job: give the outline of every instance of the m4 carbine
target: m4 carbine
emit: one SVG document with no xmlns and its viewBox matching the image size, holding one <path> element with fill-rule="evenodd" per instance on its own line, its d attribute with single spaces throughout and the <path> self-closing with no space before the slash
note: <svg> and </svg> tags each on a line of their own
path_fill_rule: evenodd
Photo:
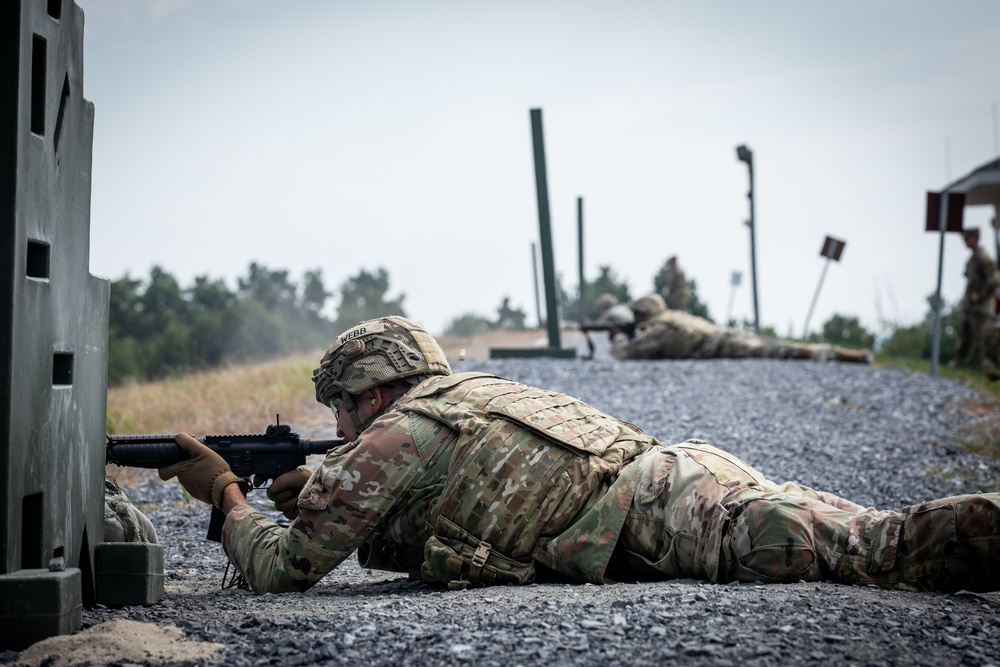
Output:
<svg viewBox="0 0 1000 667">
<path fill-rule="evenodd" d="M 237 476 L 248 478 L 255 476 L 273 479 L 306 463 L 307 456 L 315 454 L 325 455 L 328 450 L 343 444 L 343 440 L 308 440 L 291 431 L 291 426 L 280 424 L 280 419 L 268 426 L 265 433 L 243 434 L 207 435 L 197 439 L 223 458 Z M 107 463 L 123 466 L 152 469 L 163 467 L 186 460 L 189 456 L 175 441 L 175 434 L 150 434 L 146 435 L 107 435 Z M 225 517 L 219 509 L 213 507 L 206 539 L 220 542 Z"/>
</svg>

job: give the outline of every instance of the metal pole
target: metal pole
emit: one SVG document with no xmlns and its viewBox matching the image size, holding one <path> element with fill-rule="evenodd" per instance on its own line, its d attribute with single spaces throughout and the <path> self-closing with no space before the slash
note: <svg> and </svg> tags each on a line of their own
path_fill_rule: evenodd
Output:
<svg viewBox="0 0 1000 667">
<path fill-rule="evenodd" d="M 749 175 L 749 190 L 748 194 L 750 209 L 750 217 L 749 221 L 752 283 L 752 287 L 754 314 L 754 324 L 756 333 L 760 334 L 760 325 L 758 303 L 758 299 L 755 245 L 755 217 L 754 194 L 754 174 L 752 156 L 748 163 Z"/>
<path fill-rule="evenodd" d="M 561 348 L 557 295 L 552 242 L 546 169 L 542 124 L 542 109 L 530 109 L 533 142 L 538 210 L 543 274 L 546 298 L 547 325 L 550 348 Z"/>
<path fill-rule="evenodd" d="M 727 314 L 725 322 L 725 326 L 729 327 L 732 320 L 731 316 L 734 298 L 735 296 L 736 286 L 734 283 L 731 287 L 731 291 L 727 309 Z"/>
<path fill-rule="evenodd" d="M 577 202 L 578 234 L 578 261 L 579 297 L 578 318 L 581 323 L 585 319 L 587 312 L 587 289 L 584 276 L 584 233 L 583 210 L 583 198 L 578 196 Z"/>
<path fill-rule="evenodd" d="M 826 273 L 831 261 L 829 257 L 827 257 L 822 270 L 819 282 L 805 320 L 805 324 L 803 330 L 802 339 L 806 339 L 810 321 L 825 277 Z"/>
<path fill-rule="evenodd" d="M 755 331 L 759 334 L 760 330 L 756 266 L 755 235 L 754 177 L 753 168 L 753 151 L 744 145 L 740 145 L 736 149 L 738 160 L 747 163 L 749 174 L 749 187 L 748 194 L 750 213 L 750 218 L 746 223 L 750 229 L 751 276 Z"/>
<path fill-rule="evenodd" d="M 533 241 L 531 244 L 531 253 L 533 274 L 534 286 L 534 299 L 535 303 L 536 317 L 538 324 L 538 328 L 542 328 L 542 320 L 540 307 L 539 290 L 537 264 L 536 245 Z"/>
<path fill-rule="evenodd" d="M 943 270 L 944 246 L 948 200 L 948 192 L 942 192 L 940 200 L 939 227 L 940 238 L 939 249 L 939 258 L 937 284 L 934 302 L 934 318 L 932 344 L 931 365 L 930 376 L 936 376 L 938 371 L 941 328 L 941 293 Z"/>
</svg>

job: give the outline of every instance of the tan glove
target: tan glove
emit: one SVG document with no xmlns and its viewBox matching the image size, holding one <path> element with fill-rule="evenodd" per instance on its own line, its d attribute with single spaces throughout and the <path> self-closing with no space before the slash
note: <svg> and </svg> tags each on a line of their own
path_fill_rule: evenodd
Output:
<svg viewBox="0 0 1000 667">
<path fill-rule="evenodd" d="M 267 497 L 274 502 L 275 508 L 291 521 L 299 515 L 297 501 L 302 489 L 311 477 L 314 471 L 306 466 L 299 466 L 296 470 L 290 471 L 277 477 L 267 489 Z M 255 485 L 257 481 L 255 477 Z"/>
<path fill-rule="evenodd" d="M 165 481 L 176 477 L 181 485 L 196 499 L 219 507 L 223 491 L 228 485 L 236 483 L 241 485 L 241 490 L 245 493 L 248 488 L 246 481 L 233 473 L 229 465 L 216 453 L 186 433 L 178 433 L 175 438 L 176 443 L 192 458 L 159 469 L 158 472 L 161 479 Z"/>
</svg>

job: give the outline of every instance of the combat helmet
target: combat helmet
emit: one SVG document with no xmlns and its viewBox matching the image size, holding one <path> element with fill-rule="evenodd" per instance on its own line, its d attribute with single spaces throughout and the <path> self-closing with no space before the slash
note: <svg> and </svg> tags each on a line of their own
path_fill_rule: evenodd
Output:
<svg viewBox="0 0 1000 667">
<path fill-rule="evenodd" d="M 364 426 L 358 419 L 352 396 L 385 383 L 411 378 L 415 380 L 428 375 L 451 375 L 451 370 L 444 353 L 434 338 L 417 324 L 401 316 L 389 316 L 361 322 L 338 336 L 329 347 L 313 374 L 316 400 L 330 407 L 332 399 L 341 399 L 359 430 Z"/>
<path fill-rule="evenodd" d="M 598 314 L 602 314 L 619 303 L 618 299 L 614 294 L 608 293 L 602 293 L 594 300 L 594 309 Z"/>
<path fill-rule="evenodd" d="M 606 310 L 601 319 L 602 323 L 616 326 L 621 329 L 626 329 L 634 324 L 635 318 L 632 310 L 628 307 L 622 304 L 617 304 Z"/>
<path fill-rule="evenodd" d="M 635 315 L 635 324 L 640 324 L 647 321 L 660 314 L 666 312 L 667 308 L 663 297 L 657 293 L 651 293 L 633 301 L 628 305 Z"/>
</svg>

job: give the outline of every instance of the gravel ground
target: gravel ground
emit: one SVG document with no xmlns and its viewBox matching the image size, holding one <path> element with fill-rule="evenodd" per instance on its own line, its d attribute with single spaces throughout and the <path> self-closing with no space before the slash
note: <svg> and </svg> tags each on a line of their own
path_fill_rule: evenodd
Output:
<svg viewBox="0 0 1000 667">
<path fill-rule="evenodd" d="M 154 522 L 166 551 L 166 598 L 157 606 L 85 610 L 84 627 L 119 618 L 179 626 L 189 639 L 226 644 L 225 664 L 510 665 L 676 664 L 681 665 L 979 665 L 1000 664 L 1000 594 L 913 594 L 825 583 L 713 585 L 691 580 L 605 585 L 539 585 L 447 592 L 388 573 L 365 571 L 349 560 L 308 593 L 258 596 L 234 589 L 220 590 L 223 560 L 220 546 L 203 539 L 209 513 L 204 506 L 186 507 L 176 484 L 150 479 L 127 491 Z M 790 479 L 866 504 L 891 508 L 961 492 L 1000 490 L 1000 463 L 963 451 L 955 435 L 964 422 L 960 404 L 979 398 L 972 390 L 949 380 L 862 366 L 762 360 L 619 362 L 599 359 L 591 362 L 535 359 L 455 363 L 455 370 L 481 370 L 571 394 L 639 426 L 667 443 L 698 437 L 746 459 L 775 481 Z M 329 427 L 302 435 L 332 438 Z"/>
</svg>

